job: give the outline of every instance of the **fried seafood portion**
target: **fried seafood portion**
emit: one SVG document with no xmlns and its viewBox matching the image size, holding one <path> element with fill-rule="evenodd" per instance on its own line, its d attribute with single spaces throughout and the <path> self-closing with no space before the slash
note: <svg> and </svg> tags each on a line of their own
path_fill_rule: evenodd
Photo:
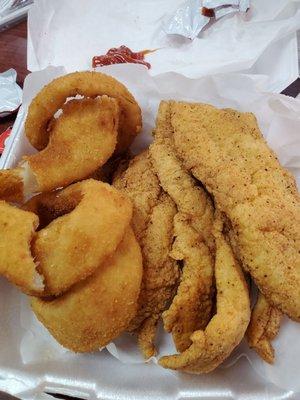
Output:
<svg viewBox="0 0 300 400">
<path fill-rule="evenodd" d="M 203 189 L 187 171 L 176 155 L 173 145 L 173 131 L 170 119 L 170 102 L 161 102 L 158 113 L 154 134 L 155 138 L 154 142 L 150 147 L 150 152 L 154 168 L 161 185 L 174 201 L 177 207 L 177 213 L 174 219 L 174 234 L 175 240 L 172 247 L 171 257 L 183 263 L 183 271 L 180 284 L 176 295 L 170 307 L 163 315 L 164 326 L 167 331 L 172 333 L 175 344 L 178 351 L 185 351 L 192 343 L 190 337 L 194 331 L 205 328 L 211 317 L 213 298 L 213 266 L 214 262 L 213 255 L 213 237 L 211 232 L 213 221 L 213 209 L 210 198 Z"/>
<path fill-rule="evenodd" d="M 243 273 L 229 245 L 222 232 L 222 222 L 219 215 L 216 219 L 214 232 L 216 249 L 215 274 L 217 298 L 216 313 L 210 321 L 205 330 L 199 330 L 194 332 L 191 337 L 192 345 L 180 354 L 162 357 L 159 361 L 160 366 L 167 368 L 198 374 L 211 372 L 223 362 L 240 342 L 244 335 L 250 320 L 250 302 L 247 285 L 244 278 Z"/>
<path fill-rule="evenodd" d="M 114 254 L 104 260 L 94 274 L 82 282 L 78 283 L 65 294 L 55 299 L 46 299 L 32 298 L 31 302 L 32 308 L 38 318 L 61 345 L 75 352 L 91 352 L 107 344 L 125 330 L 136 312 L 138 298 L 142 276 L 142 258 L 139 246 L 130 227 L 128 228 L 121 243 Z"/>
<path fill-rule="evenodd" d="M 126 170 L 116 176 L 114 185 L 128 195 L 133 203 L 133 211 L 132 226 L 141 247 L 143 256 L 143 275 L 141 292 L 139 298 L 139 306 L 136 317 L 130 323 L 129 330 L 137 332 L 139 346 L 145 358 L 149 358 L 156 353 L 154 343 L 157 323 L 163 311 L 167 308 L 175 293 L 179 274 L 177 263 L 169 255 L 171 248 L 173 236 L 173 221 L 176 210 L 175 204 L 171 199 L 161 188 L 157 177 L 153 170 L 148 150 L 133 159 Z"/>
<path fill-rule="evenodd" d="M 262 359 L 271 364 L 274 362 L 274 351 L 271 342 L 278 334 L 282 317 L 282 312 L 269 304 L 263 295 L 259 293 L 257 302 L 253 308 L 250 323 L 246 333 L 246 336 L 249 346 L 255 350 L 259 354 Z"/>
<path fill-rule="evenodd" d="M 213 195 L 217 208 L 224 212 L 231 223 L 235 242 L 238 248 L 243 268 L 249 272 L 262 293 L 270 304 L 276 307 L 293 319 L 300 322 L 300 203 L 294 179 L 290 175 L 280 164 L 274 153 L 268 147 L 260 132 L 254 114 L 242 113 L 229 109 L 221 110 L 209 105 L 201 104 L 177 103 L 173 102 L 171 108 L 171 123 L 174 130 L 175 147 L 179 155 L 184 161 L 185 167 L 204 184 L 207 190 Z"/>
</svg>

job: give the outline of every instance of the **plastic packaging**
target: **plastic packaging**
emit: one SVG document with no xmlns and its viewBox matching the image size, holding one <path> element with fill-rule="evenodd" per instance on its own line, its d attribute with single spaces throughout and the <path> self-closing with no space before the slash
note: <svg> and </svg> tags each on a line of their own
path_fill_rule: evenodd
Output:
<svg viewBox="0 0 300 400">
<path fill-rule="evenodd" d="M 29 8 L 33 2 L 33 0 L 0 0 L 0 31 L 7 29 L 24 18 L 25 18 L 28 12 Z"/>
<path fill-rule="evenodd" d="M 239 12 L 246 12 L 250 6 L 250 0 L 186 0 L 165 22 L 164 29 L 167 34 L 177 34 L 192 40 L 196 38 L 203 29 L 213 18 L 217 20 L 226 15 Z"/>
<path fill-rule="evenodd" d="M 22 97 L 22 90 L 16 82 L 17 73 L 14 69 L 10 69 L 5 72 L 0 74 L 0 118 L 6 116 L 11 113 L 17 110 L 21 103 Z"/>
</svg>

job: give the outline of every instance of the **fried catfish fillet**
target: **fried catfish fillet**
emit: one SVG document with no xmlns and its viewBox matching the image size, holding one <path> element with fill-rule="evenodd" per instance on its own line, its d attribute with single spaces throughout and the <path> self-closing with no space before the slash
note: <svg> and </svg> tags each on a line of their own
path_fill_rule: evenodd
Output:
<svg viewBox="0 0 300 400">
<path fill-rule="evenodd" d="M 180 354 L 162 357 L 159 361 L 160 366 L 167 368 L 198 374 L 211 372 L 225 360 L 236 346 L 240 343 L 244 335 L 250 320 L 250 302 L 248 290 L 241 268 L 222 232 L 222 221 L 220 216 L 217 216 L 214 226 L 214 230 L 216 250 L 215 272 L 217 296 L 217 312 L 210 321 L 205 330 L 199 330 L 194 332 L 191 337 L 192 345 L 186 350 Z"/>
<path fill-rule="evenodd" d="M 251 319 L 246 334 L 246 336 L 249 346 L 257 352 L 262 359 L 271 364 L 274 362 L 274 351 L 271 342 L 278 334 L 282 317 L 282 312 L 269 304 L 263 295 L 259 293 L 257 301 L 252 311 Z"/>
<path fill-rule="evenodd" d="M 175 148 L 189 171 L 204 184 L 207 190 L 213 195 L 216 205 L 231 222 L 234 235 L 244 269 L 250 273 L 255 282 L 270 304 L 278 308 L 296 321 L 300 321 L 300 204 L 295 181 L 280 164 L 274 153 L 270 150 L 260 132 L 254 114 L 242 113 L 229 109 L 221 110 L 209 105 L 201 104 L 177 103 L 173 102 L 171 106 L 171 121 L 174 131 Z"/>
<path fill-rule="evenodd" d="M 158 113 L 154 135 L 155 137 L 154 143 L 150 146 L 150 152 L 154 167 L 163 188 L 170 196 L 176 204 L 178 211 L 174 219 L 174 232 L 175 240 L 173 244 L 171 256 L 176 260 L 183 261 L 183 272 L 177 294 L 168 310 L 163 313 L 164 328 L 171 333 L 178 351 L 183 351 L 191 345 L 190 337 L 195 330 L 205 328 L 211 316 L 213 293 L 213 265 L 214 261 L 211 252 L 213 248 L 213 239 L 211 230 L 213 222 L 213 209 L 210 198 L 207 194 L 188 173 L 176 155 L 173 147 L 172 128 L 170 120 L 170 102 L 161 102 Z"/>
<path fill-rule="evenodd" d="M 161 188 L 151 163 L 148 150 L 133 159 L 126 170 L 116 174 L 114 182 L 115 187 L 124 192 L 130 197 L 133 203 L 133 211 L 132 226 L 141 248 L 143 256 L 143 271 L 142 288 L 140 293 L 138 313 L 131 322 L 129 330 L 137 332 L 139 346 L 145 358 L 148 358 L 155 354 L 154 343 L 157 323 L 162 313 L 168 306 L 174 296 L 179 276 L 179 271 L 176 261 L 169 257 L 173 236 L 173 221 L 176 210 L 174 202 Z"/>
</svg>

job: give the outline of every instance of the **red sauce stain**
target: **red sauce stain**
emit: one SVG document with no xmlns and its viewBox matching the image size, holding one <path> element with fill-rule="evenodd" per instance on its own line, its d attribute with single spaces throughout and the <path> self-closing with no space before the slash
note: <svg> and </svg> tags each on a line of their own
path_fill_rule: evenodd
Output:
<svg viewBox="0 0 300 400">
<path fill-rule="evenodd" d="M 123 45 L 117 48 L 112 48 L 104 55 L 94 56 L 92 60 L 92 66 L 93 68 L 101 66 L 116 64 L 127 63 L 132 63 L 145 65 L 149 70 L 151 67 L 150 63 L 145 61 L 145 55 L 152 52 L 151 50 L 145 50 L 138 52 L 133 52 L 127 47 Z"/>
</svg>

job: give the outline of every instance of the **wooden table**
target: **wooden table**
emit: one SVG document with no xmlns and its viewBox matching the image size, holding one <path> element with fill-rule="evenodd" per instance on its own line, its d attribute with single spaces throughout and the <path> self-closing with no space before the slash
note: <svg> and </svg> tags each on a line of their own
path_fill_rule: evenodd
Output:
<svg viewBox="0 0 300 400">
<path fill-rule="evenodd" d="M 27 63 L 26 59 L 27 51 L 27 23 L 28 22 L 24 21 L 6 31 L 0 32 L 0 72 L 4 72 L 10 68 L 14 68 L 17 72 L 18 76 L 16 77 L 18 82 L 22 87 L 25 76 L 29 73 L 26 68 Z M 0 134 L 9 126 L 13 124 L 16 115 L 13 115 L 8 117 L 0 119 Z"/>
</svg>

